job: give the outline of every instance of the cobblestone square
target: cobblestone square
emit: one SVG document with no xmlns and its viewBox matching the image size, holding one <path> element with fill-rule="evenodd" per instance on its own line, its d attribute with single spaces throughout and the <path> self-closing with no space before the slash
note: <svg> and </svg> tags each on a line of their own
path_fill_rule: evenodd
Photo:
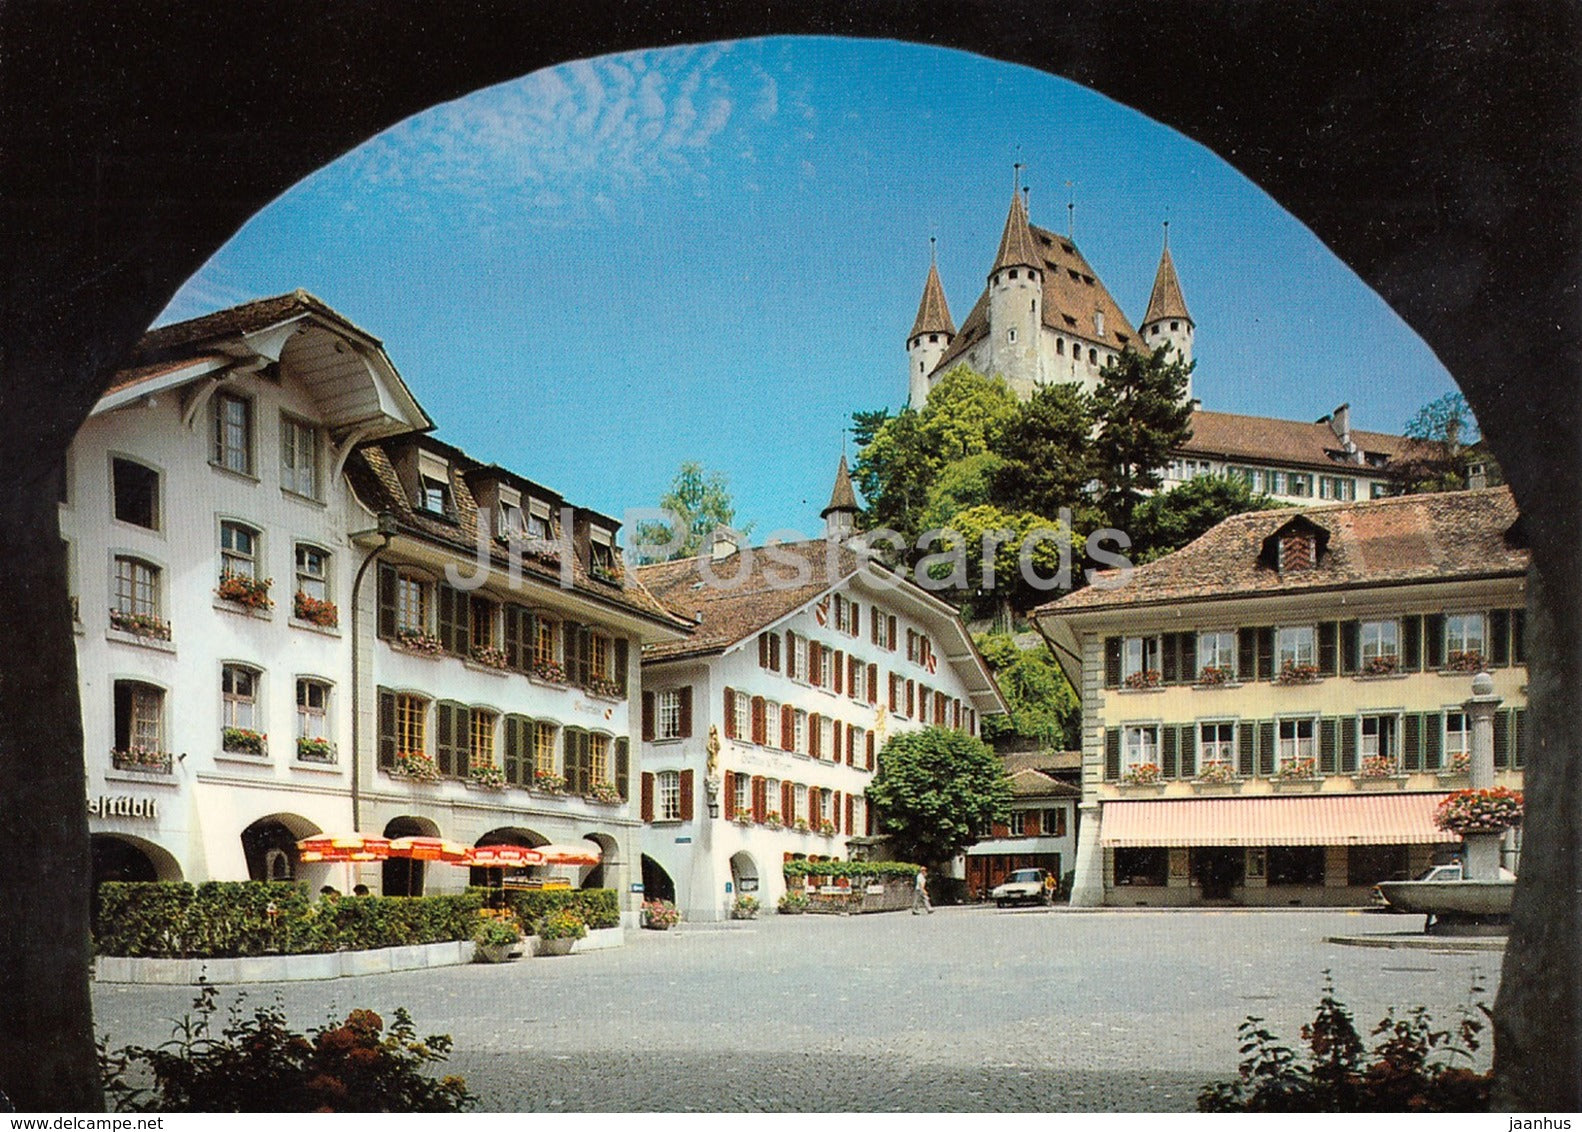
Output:
<svg viewBox="0 0 1582 1132">
<path fill-rule="evenodd" d="M 920 1110 L 1191 1111 L 1201 1085 L 1235 1074 L 1237 1024 L 1254 1013 L 1294 1044 L 1320 993 L 1325 969 L 1365 1035 L 1389 1006 L 1426 1005 L 1439 1020 L 1451 1021 L 1480 973 L 1492 1005 L 1502 954 L 1361 948 L 1325 943 L 1325 937 L 1413 931 L 1418 919 L 1339 911 L 1007 911 L 943 908 L 935 916 L 771 917 L 738 925 L 629 932 L 623 948 L 574 956 L 245 989 L 250 1002 L 280 1001 L 297 1028 L 356 1007 L 410 1009 L 421 1033 L 450 1032 L 456 1043 L 447 1071 L 463 1074 L 487 1110 L 751 1110 L 755 1111 Z M 96 1028 L 116 1045 L 164 1041 L 194 995 L 192 988 L 96 985 Z"/>
</svg>

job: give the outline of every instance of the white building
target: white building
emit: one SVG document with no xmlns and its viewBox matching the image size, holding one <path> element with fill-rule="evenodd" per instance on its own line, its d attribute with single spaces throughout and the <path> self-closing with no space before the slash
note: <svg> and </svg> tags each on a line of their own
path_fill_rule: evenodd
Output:
<svg viewBox="0 0 1582 1132">
<path fill-rule="evenodd" d="M 865 794 L 888 736 L 935 723 L 977 734 L 981 716 L 1006 710 L 991 675 L 952 607 L 841 543 L 856 507 L 843 460 L 831 506 L 825 510 L 828 539 L 737 550 L 723 543 L 712 555 L 639 568 L 641 582 L 673 613 L 696 624 L 689 638 L 646 646 L 643 656 L 643 879 L 648 898 L 673 898 L 691 920 L 716 920 L 727 916 L 735 893 L 750 893 L 770 908 L 785 891 L 780 864 L 794 857 L 846 857 L 851 839 L 875 832 Z"/>
</svg>

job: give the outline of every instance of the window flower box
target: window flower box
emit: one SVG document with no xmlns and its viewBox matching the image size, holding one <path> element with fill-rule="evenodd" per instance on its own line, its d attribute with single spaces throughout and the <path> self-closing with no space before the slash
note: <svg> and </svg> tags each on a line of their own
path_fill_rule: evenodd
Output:
<svg viewBox="0 0 1582 1132">
<path fill-rule="evenodd" d="M 170 753 L 146 748 L 133 747 L 122 749 L 111 749 L 112 767 L 117 770 L 129 770 L 150 773 L 168 775 L 172 773 L 172 757 Z"/>
<path fill-rule="evenodd" d="M 298 761 L 325 764 L 333 764 L 336 760 L 336 752 L 334 744 L 328 738 L 300 737 L 297 741 L 296 756 Z"/>
<path fill-rule="evenodd" d="M 624 583 L 620 571 L 613 567 L 595 563 L 590 567 L 589 572 L 590 577 L 605 584 L 619 587 Z"/>
<path fill-rule="evenodd" d="M 443 646 L 438 637 L 422 631 L 410 630 L 402 630 L 396 634 L 395 643 L 403 650 L 424 656 L 437 657 L 443 654 Z"/>
<path fill-rule="evenodd" d="M 827 818 L 819 822 L 817 828 L 817 832 L 826 837 L 836 836 L 837 830 L 835 823 Z"/>
<path fill-rule="evenodd" d="M 1523 793 L 1503 787 L 1495 787 L 1490 789 L 1458 791 L 1446 797 L 1439 805 L 1434 818 L 1437 827 L 1463 837 L 1474 835 L 1497 834 L 1521 824 L 1524 806 Z"/>
<path fill-rule="evenodd" d="M 267 735 L 250 729 L 227 727 L 222 730 L 222 748 L 224 752 L 261 756 L 267 754 Z"/>
<path fill-rule="evenodd" d="M 556 662 L 550 661 L 542 661 L 534 663 L 530 674 L 537 679 L 554 684 L 567 684 L 568 680 L 563 666 Z"/>
<path fill-rule="evenodd" d="M 1127 675 L 1123 681 L 1123 686 L 1130 690 L 1140 690 L 1160 687 L 1162 683 L 1162 674 L 1159 670 L 1147 669 Z"/>
<path fill-rule="evenodd" d="M 1199 767 L 1195 782 L 1212 785 L 1225 785 L 1240 781 L 1234 766 L 1229 760 L 1213 759 L 1204 761 Z"/>
<path fill-rule="evenodd" d="M 1205 665 L 1200 668 L 1197 675 L 1196 683 L 1201 686 L 1217 686 L 1222 685 L 1230 681 L 1232 674 L 1229 668 L 1211 665 Z"/>
<path fill-rule="evenodd" d="M 1284 685 L 1298 685 L 1316 683 L 1319 679 L 1317 666 L 1300 664 L 1288 660 L 1282 666 L 1277 678 L 1277 683 Z"/>
<path fill-rule="evenodd" d="M 613 785 L 606 783 L 596 783 L 584 797 L 588 801 L 600 804 L 611 805 L 618 804 L 625 801 Z"/>
<path fill-rule="evenodd" d="M 1396 776 L 1398 772 L 1396 760 L 1387 756 L 1373 756 L 1364 759 L 1358 773 L 1358 778 L 1369 779 L 1384 779 Z"/>
<path fill-rule="evenodd" d="M 423 752 L 397 752 L 393 772 L 398 777 L 410 778 L 417 781 L 429 783 L 437 782 L 440 777 L 438 768 L 432 757 Z"/>
<path fill-rule="evenodd" d="M 274 603 L 269 594 L 273 579 L 260 579 L 247 575 L 228 571 L 222 574 L 216 592 L 220 598 L 251 610 L 260 611 L 271 609 Z"/>
<path fill-rule="evenodd" d="M 1385 676 L 1395 674 L 1399 667 L 1399 657 L 1392 655 L 1382 655 L 1368 658 L 1364 664 L 1361 674 L 1367 676 Z"/>
<path fill-rule="evenodd" d="M 544 771 L 536 771 L 533 780 L 533 789 L 539 792 L 555 795 L 565 794 L 567 784 L 564 776 L 557 773 Z"/>
<path fill-rule="evenodd" d="M 1287 760 L 1276 772 L 1273 777 L 1276 782 L 1285 782 L 1317 780 L 1318 776 L 1316 760 L 1310 757 Z"/>
<path fill-rule="evenodd" d="M 608 698 L 619 699 L 624 697 L 625 692 L 620 684 L 612 680 L 595 678 L 589 681 L 584 685 L 584 689 L 588 694 Z"/>
<path fill-rule="evenodd" d="M 168 622 L 154 615 L 130 613 L 112 608 L 109 612 L 111 628 L 134 635 L 166 641 L 171 640 L 171 628 Z"/>
<path fill-rule="evenodd" d="M 795 831 L 804 833 L 809 832 L 810 827 L 807 821 L 799 818 L 791 826 Z"/>
<path fill-rule="evenodd" d="M 764 824 L 771 829 L 778 829 L 782 828 L 782 822 L 781 817 L 778 811 L 769 811 L 765 813 Z"/>
<path fill-rule="evenodd" d="M 1481 652 L 1475 650 L 1450 652 L 1446 658 L 1443 670 L 1448 672 L 1459 673 L 1476 673 L 1483 670 L 1485 666 L 1485 659 Z"/>
<path fill-rule="evenodd" d="M 492 763 L 472 765 L 469 770 L 469 781 L 472 785 L 489 790 L 504 790 L 507 784 L 503 771 L 500 767 Z"/>
<path fill-rule="evenodd" d="M 474 662 L 487 667 L 502 670 L 508 667 L 505 653 L 501 649 L 489 646 L 474 646 L 470 651 L 470 659 Z"/>
<path fill-rule="evenodd" d="M 1449 764 L 1442 772 L 1452 776 L 1466 776 L 1470 774 L 1470 753 L 1462 751 L 1454 753 L 1451 757 Z"/>
<path fill-rule="evenodd" d="M 1125 785 L 1140 786 L 1149 786 L 1161 784 L 1162 774 L 1160 767 L 1153 763 L 1141 763 L 1128 768 L 1121 778 L 1121 782 Z"/>
<path fill-rule="evenodd" d="M 746 827 L 753 824 L 753 816 L 751 810 L 739 810 L 734 815 L 732 819 L 738 826 Z"/>
<path fill-rule="evenodd" d="M 315 598 L 299 590 L 293 597 L 293 615 L 298 619 L 325 628 L 338 628 L 338 607 L 332 602 Z"/>
</svg>

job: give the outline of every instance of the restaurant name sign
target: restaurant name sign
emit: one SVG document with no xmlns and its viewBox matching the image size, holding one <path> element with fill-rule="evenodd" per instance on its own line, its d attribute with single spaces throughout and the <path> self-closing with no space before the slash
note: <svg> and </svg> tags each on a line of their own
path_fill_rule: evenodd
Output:
<svg viewBox="0 0 1582 1132">
<path fill-rule="evenodd" d="M 88 816 L 93 817 L 125 817 L 157 820 L 157 799 L 150 797 L 138 797 L 126 795 L 89 797 L 86 802 Z"/>
</svg>

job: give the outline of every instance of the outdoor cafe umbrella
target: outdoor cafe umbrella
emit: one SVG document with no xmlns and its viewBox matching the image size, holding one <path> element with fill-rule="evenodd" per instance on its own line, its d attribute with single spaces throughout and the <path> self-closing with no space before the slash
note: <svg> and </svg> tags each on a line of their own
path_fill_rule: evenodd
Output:
<svg viewBox="0 0 1582 1132">
<path fill-rule="evenodd" d="M 540 854 L 545 864 L 558 865 L 598 865 L 603 857 L 598 846 L 591 843 L 584 844 L 549 844 L 537 847 L 536 852 Z"/>
<path fill-rule="evenodd" d="M 297 841 L 300 859 L 304 863 L 327 862 L 364 862 L 386 860 L 391 854 L 391 842 L 387 838 L 357 834 L 338 835 L 321 833 Z"/>
<path fill-rule="evenodd" d="M 390 842 L 389 857 L 425 861 L 432 861 L 454 864 L 467 864 L 471 849 L 467 846 L 438 837 L 417 835 L 397 838 Z"/>
<path fill-rule="evenodd" d="M 474 847 L 468 850 L 465 858 L 454 863 L 483 868 L 497 868 L 541 865 L 546 862 L 539 850 L 519 845 L 500 844 Z"/>
</svg>

